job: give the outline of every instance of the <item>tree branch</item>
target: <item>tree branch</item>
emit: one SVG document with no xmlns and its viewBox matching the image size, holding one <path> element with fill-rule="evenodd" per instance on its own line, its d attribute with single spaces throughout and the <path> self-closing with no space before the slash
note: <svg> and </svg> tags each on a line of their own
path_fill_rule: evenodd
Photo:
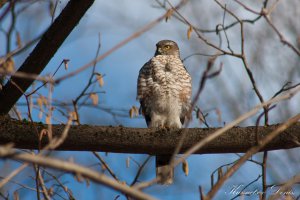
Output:
<svg viewBox="0 0 300 200">
<path fill-rule="evenodd" d="M 64 9 L 54 22 L 49 28 L 43 36 L 40 41 L 34 49 L 21 66 L 17 72 L 20 72 L 34 74 L 40 74 L 54 55 L 58 49 L 74 28 L 79 22 L 82 17 L 91 5 L 93 4 L 94 0 L 71 0 Z M 33 82 L 35 80 L 16 78 L 18 77 L 14 77 L 7 83 L 3 89 L 0 94 L 0 114 L 7 114 L 9 111 L 17 101 L 29 87 Z"/>
<path fill-rule="evenodd" d="M 300 119 L 300 114 L 298 114 L 288 120 L 284 123 L 282 124 L 276 129 L 270 133 L 265 137 L 261 140 L 259 142 L 256 146 L 251 147 L 232 167 L 229 168 L 226 172 L 217 182 L 211 189 L 208 193 L 204 200 L 212 199 L 214 196 L 225 182 L 230 177 L 253 155 L 257 153 L 260 150 L 267 145 L 285 130 Z M 298 131 L 299 133 L 299 128 Z"/>
<path fill-rule="evenodd" d="M 187 131 L 186 137 L 180 152 L 182 153 L 195 144 L 217 130 L 217 128 L 202 129 L 198 128 L 171 130 L 149 129 L 141 128 L 111 127 L 83 125 L 71 126 L 67 138 L 56 150 L 83 151 L 98 151 L 122 153 L 140 153 L 157 155 L 162 154 L 172 154 L 181 136 L 183 130 Z M 245 152 L 253 146 L 257 145 L 257 138 L 263 138 L 278 127 L 280 125 L 273 125 L 266 127 L 258 127 L 258 135 L 256 135 L 256 126 L 246 127 L 236 127 L 231 129 L 195 153 L 207 154 L 210 153 L 232 153 Z M 0 144 L 13 143 L 15 148 L 30 149 L 38 149 L 38 137 L 35 131 L 35 126 L 40 131 L 47 128 L 47 124 L 22 122 L 2 116 L 0 118 Z M 286 130 L 272 141 L 265 147 L 259 151 L 295 148 L 299 146 L 300 136 L 300 121 Z M 53 137 L 61 135 L 66 125 L 53 125 Z M 43 136 L 42 146 L 48 145 L 48 139 Z"/>
<path fill-rule="evenodd" d="M 65 161 L 58 159 L 36 155 L 25 153 L 21 154 L 13 150 L 8 146 L 0 147 L 0 157 L 9 157 L 18 160 L 30 163 L 34 163 L 39 165 L 70 172 L 75 174 L 79 174 L 86 178 L 91 179 L 91 180 L 105 185 L 116 190 L 127 194 L 135 199 L 144 200 L 156 200 L 154 198 L 134 188 L 133 188 L 109 178 L 105 175 L 92 170 L 85 167 L 71 162 Z"/>
</svg>

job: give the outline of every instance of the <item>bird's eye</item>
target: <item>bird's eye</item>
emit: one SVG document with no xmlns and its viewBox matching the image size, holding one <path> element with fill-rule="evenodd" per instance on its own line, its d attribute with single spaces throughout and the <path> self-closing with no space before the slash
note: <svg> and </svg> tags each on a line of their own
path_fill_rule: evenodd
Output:
<svg viewBox="0 0 300 200">
<path fill-rule="evenodd" d="M 169 45 L 167 45 L 163 47 L 165 48 L 163 49 L 167 50 L 171 48 L 171 46 Z"/>
</svg>

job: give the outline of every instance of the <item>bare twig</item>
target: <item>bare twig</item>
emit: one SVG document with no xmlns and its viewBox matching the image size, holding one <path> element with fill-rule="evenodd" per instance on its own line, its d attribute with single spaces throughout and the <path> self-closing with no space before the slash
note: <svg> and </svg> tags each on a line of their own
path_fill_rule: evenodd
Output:
<svg viewBox="0 0 300 200">
<path fill-rule="evenodd" d="M 240 1 L 239 0 L 235 0 L 235 2 L 236 2 L 240 5 L 245 9 L 252 13 L 259 15 L 259 16 L 263 16 L 267 22 L 275 32 L 278 36 L 281 42 L 285 45 L 286 45 L 291 49 L 299 56 L 300 56 L 300 50 L 287 40 L 284 36 L 272 22 L 270 18 L 270 14 L 274 11 L 277 6 L 279 2 L 279 0 L 275 1 L 273 5 L 268 9 L 267 9 L 265 4 L 261 11 L 262 12 L 258 12 L 250 8 Z"/>
<path fill-rule="evenodd" d="M 152 28 L 160 22 L 165 19 L 165 18 L 168 14 L 168 12 L 165 13 L 165 14 L 159 17 L 146 25 L 139 30 L 134 33 L 130 36 L 125 39 L 119 43 L 103 54 L 99 56 L 95 59 L 81 67 L 74 71 L 68 74 L 56 79 L 55 82 L 58 83 L 63 80 L 67 78 L 71 77 L 77 74 L 94 65 L 95 62 L 98 62 L 102 60 L 117 50 L 125 45 L 129 42 L 138 37 Z M 182 7 L 187 1 L 188 0 L 181 0 L 175 7 L 175 9 L 178 9 Z"/>
<path fill-rule="evenodd" d="M 269 200 L 275 200 L 279 199 L 279 197 L 285 193 L 292 193 L 290 192 L 289 192 L 291 187 L 295 184 L 299 184 L 300 180 L 300 174 L 298 174 L 294 176 L 289 180 L 285 183 L 284 184 L 280 184 L 280 189 L 279 191 L 281 192 L 277 192 L 269 197 Z"/>
<path fill-rule="evenodd" d="M 47 200 L 51 200 L 51 198 L 46 187 L 42 176 L 40 172 L 40 170 L 38 170 L 38 177 L 37 177 L 43 192 L 42 194 L 43 194 L 45 199 Z"/>
<path fill-rule="evenodd" d="M 240 35 L 241 41 L 241 54 L 240 58 L 242 61 L 244 65 L 244 67 L 250 80 L 254 90 L 261 103 L 264 103 L 264 101 L 263 97 L 260 92 L 257 86 L 252 72 L 250 69 L 245 53 L 245 44 L 244 42 L 245 38 L 244 29 L 244 25 L 243 23 L 234 13 L 227 9 L 227 12 L 239 22 L 240 26 L 240 31 L 241 37 Z M 268 111 L 267 106 L 264 106 L 263 109 L 264 109 L 265 117 L 265 125 L 268 125 Z M 226 8 L 225 6 L 221 4 L 218 0 L 215 0 L 215 1 L 221 8 L 225 10 Z"/>
<path fill-rule="evenodd" d="M 75 199 L 73 196 L 71 191 L 60 181 L 58 177 L 49 172 L 45 169 L 41 168 L 41 171 L 42 169 L 44 173 L 45 171 L 45 173 L 53 178 L 63 190 L 68 195 L 69 199 Z"/>
<path fill-rule="evenodd" d="M 272 103 L 278 102 L 283 100 L 288 99 L 295 95 L 296 93 L 300 91 L 300 87 L 296 87 L 295 89 L 290 91 L 289 93 L 272 99 L 264 103 L 258 105 L 248 112 L 242 115 L 232 122 L 228 124 L 224 127 L 211 134 L 186 151 L 182 157 L 180 157 L 176 162 L 175 160 L 174 166 L 175 166 L 182 162 L 189 156 L 201 148 L 205 145 L 212 141 L 216 138 L 223 134 L 230 129 L 241 122 L 257 113 L 260 109 L 269 104 Z"/>
<path fill-rule="evenodd" d="M 208 199 L 212 199 L 216 193 L 228 178 L 234 174 L 241 166 L 249 158 L 254 154 L 256 153 L 273 139 L 290 126 L 295 123 L 300 119 L 300 114 L 298 114 L 288 120 L 283 124 L 281 125 L 275 130 L 270 133 L 264 138 L 262 139 L 258 145 L 251 148 L 246 152 L 244 156 L 238 161 L 229 169 L 226 172 L 218 181 L 208 193 L 206 197 Z"/>
<path fill-rule="evenodd" d="M 148 156 L 143 163 L 139 168 L 137 173 L 134 179 L 130 185 L 132 186 L 137 182 L 139 177 L 143 170 L 143 169 L 149 160 L 150 160 L 151 156 Z"/>
<path fill-rule="evenodd" d="M 81 18 L 92 4 L 93 4 L 94 0 L 90 0 L 88 1 L 84 0 L 78 1 L 70 1 L 61 13 L 56 19 L 54 23 L 50 26 L 48 30 L 34 49 L 18 70 L 20 72 L 39 74 L 45 67 L 60 46 L 73 29 L 77 24 Z M 23 94 L 15 86 L 12 82 L 15 82 L 24 91 L 34 82 L 31 80 L 27 80 L 15 78 L 6 84 L 3 89 L 0 93 L 0 114 L 7 114 L 16 102 Z M 64 22 L 68 21 L 68 23 Z"/>
<path fill-rule="evenodd" d="M 200 34 L 196 27 L 192 24 L 182 15 L 181 14 L 176 7 L 175 7 L 167 0 L 166 0 L 170 6 L 178 15 L 184 22 L 187 25 L 193 30 L 194 30 L 198 38 L 206 44 L 211 47 L 217 50 L 218 51 L 220 51 L 216 53 L 219 54 L 229 55 L 237 57 L 239 57 L 240 59 L 241 55 L 239 54 L 233 53 L 229 51 L 224 50 L 220 48 L 216 45 L 210 42 L 210 41 Z"/>
<path fill-rule="evenodd" d="M 233 200 L 239 197 L 239 195 L 240 197 L 242 193 L 243 195 L 243 191 L 249 187 L 249 186 L 258 181 L 261 177 L 261 175 L 258 176 L 258 177 L 246 185 L 240 190 L 239 191 L 238 193 L 240 194 L 238 194 L 234 197 L 230 199 Z"/>
<path fill-rule="evenodd" d="M 38 178 L 39 176 L 39 166 L 35 164 L 34 163 L 33 168 L 35 171 L 35 182 L 36 190 L 37 200 L 41 200 L 40 193 L 40 182 Z"/>
<path fill-rule="evenodd" d="M 43 150 L 54 149 L 61 145 L 66 138 L 71 124 L 72 118 L 70 117 L 64 130 L 61 136 L 53 139 Z M 28 163 L 26 163 L 24 164 L 15 170 L 4 179 L 0 182 L 0 188 L 2 188 L 6 183 L 23 170 L 28 166 Z M 42 153 L 41 151 L 40 153 Z"/>
<path fill-rule="evenodd" d="M 264 151 L 263 155 L 262 170 L 262 200 L 265 200 L 266 199 L 267 183 L 267 163 L 268 155 L 268 151 Z"/>
<path fill-rule="evenodd" d="M 245 9 L 255 14 L 260 15 L 261 15 L 261 13 L 256 11 L 245 5 L 245 4 L 238 0 L 233 0 L 236 2 L 240 5 Z"/>
<path fill-rule="evenodd" d="M 110 168 L 101 156 L 96 152 L 92 152 L 93 154 L 101 163 L 109 173 L 116 181 L 120 181 L 119 180 L 115 174 Z"/>
<path fill-rule="evenodd" d="M 32 80 L 37 80 L 43 82 L 55 83 L 54 82 L 53 80 L 46 77 L 42 77 L 35 74 L 23 72 L 18 71 L 14 73 L 8 72 L 7 72 L 1 68 L 0 70 L 0 74 L 3 75 L 7 75 L 13 77 L 25 79 Z"/>
<path fill-rule="evenodd" d="M 14 159 L 26 162 L 33 163 L 43 166 L 49 167 L 65 171 L 72 173 L 79 174 L 94 181 L 105 185 L 114 189 L 122 192 L 137 199 L 153 200 L 156 199 L 138 190 L 122 184 L 102 174 L 100 174 L 95 171 L 82 166 L 78 165 L 74 163 L 61 160 L 52 158 L 48 158 L 41 156 L 37 155 L 33 155 L 25 153 L 20 154 L 16 152 L 10 148 L 6 146 L 0 146 L 0 157 L 10 157 Z"/>
<path fill-rule="evenodd" d="M 28 94 L 25 95 L 28 97 L 35 93 L 41 88 L 45 86 L 49 81 L 45 81 L 45 82 L 34 90 L 32 91 Z M 65 61 L 64 59 L 56 69 L 53 74 L 49 77 L 46 79 L 50 80 L 53 80 L 53 78 L 58 71 L 64 63 Z"/>
<path fill-rule="evenodd" d="M 27 189 L 30 190 L 37 192 L 38 191 L 34 188 L 28 186 L 20 183 L 13 180 L 9 180 L 8 182 L 21 186 L 21 188 Z M 0 175 L 0 179 L 6 179 L 6 177 L 1 177 Z M 42 191 L 39 192 L 42 193 Z"/>
<path fill-rule="evenodd" d="M 148 181 L 147 181 L 137 184 L 136 184 L 132 187 L 139 190 L 141 190 L 148 187 L 158 183 L 160 181 L 160 177 L 156 177 L 155 179 Z"/>
<path fill-rule="evenodd" d="M 20 166 L 20 167 L 16 169 L 0 181 L 0 188 L 1 188 L 6 184 L 15 176 L 18 174 L 28 166 L 28 163 L 26 163 Z"/>
</svg>

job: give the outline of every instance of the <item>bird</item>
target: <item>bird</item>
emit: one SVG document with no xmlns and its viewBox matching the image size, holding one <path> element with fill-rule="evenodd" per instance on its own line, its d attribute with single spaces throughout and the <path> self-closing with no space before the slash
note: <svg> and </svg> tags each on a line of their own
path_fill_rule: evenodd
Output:
<svg viewBox="0 0 300 200">
<path fill-rule="evenodd" d="M 154 56 L 147 62 L 143 65 L 139 72 L 137 83 L 137 99 L 140 103 L 140 111 L 144 117 L 148 128 L 181 128 L 189 114 L 191 104 L 192 82 L 191 76 L 186 69 L 180 57 L 180 52 L 177 43 L 171 40 L 161 40 L 156 45 L 156 50 Z M 172 155 L 162 155 L 164 154 L 156 156 L 156 176 L 160 178 L 158 183 L 168 185 L 173 183 L 174 171 L 169 164 Z"/>
</svg>

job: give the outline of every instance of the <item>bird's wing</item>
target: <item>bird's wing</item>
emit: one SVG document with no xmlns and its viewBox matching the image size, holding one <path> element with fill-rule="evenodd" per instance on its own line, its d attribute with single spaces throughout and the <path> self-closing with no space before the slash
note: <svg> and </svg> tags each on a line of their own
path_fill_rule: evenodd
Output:
<svg viewBox="0 0 300 200">
<path fill-rule="evenodd" d="M 192 88 L 191 77 L 185 67 L 184 66 L 184 71 L 182 75 L 181 73 L 182 89 L 179 94 L 180 101 L 182 102 L 182 111 L 180 115 L 180 120 L 183 126 L 186 117 L 189 117 L 186 115 L 189 115 L 190 105 L 191 107 L 190 103 L 192 92 Z"/>
<path fill-rule="evenodd" d="M 150 109 L 152 109 L 148 106 L 149 104 L 147 101 L 147 100 L 151 94 L 150 93 L 150 87 L 151 87 L 148 83 L 148 82 L 151 77 L 151 63 L 150 61 L 146 63 L 145 63 L 143 67 L 140 69 L 138 78 L 137 83 L 137 99 L 139 100 L 141 105 L 140 110 L 140 114 L 141 112 L 144 116 L 148 127 L 150 123 L 151 122 L 150 113 L 151 112 Z"/>
</svg>

